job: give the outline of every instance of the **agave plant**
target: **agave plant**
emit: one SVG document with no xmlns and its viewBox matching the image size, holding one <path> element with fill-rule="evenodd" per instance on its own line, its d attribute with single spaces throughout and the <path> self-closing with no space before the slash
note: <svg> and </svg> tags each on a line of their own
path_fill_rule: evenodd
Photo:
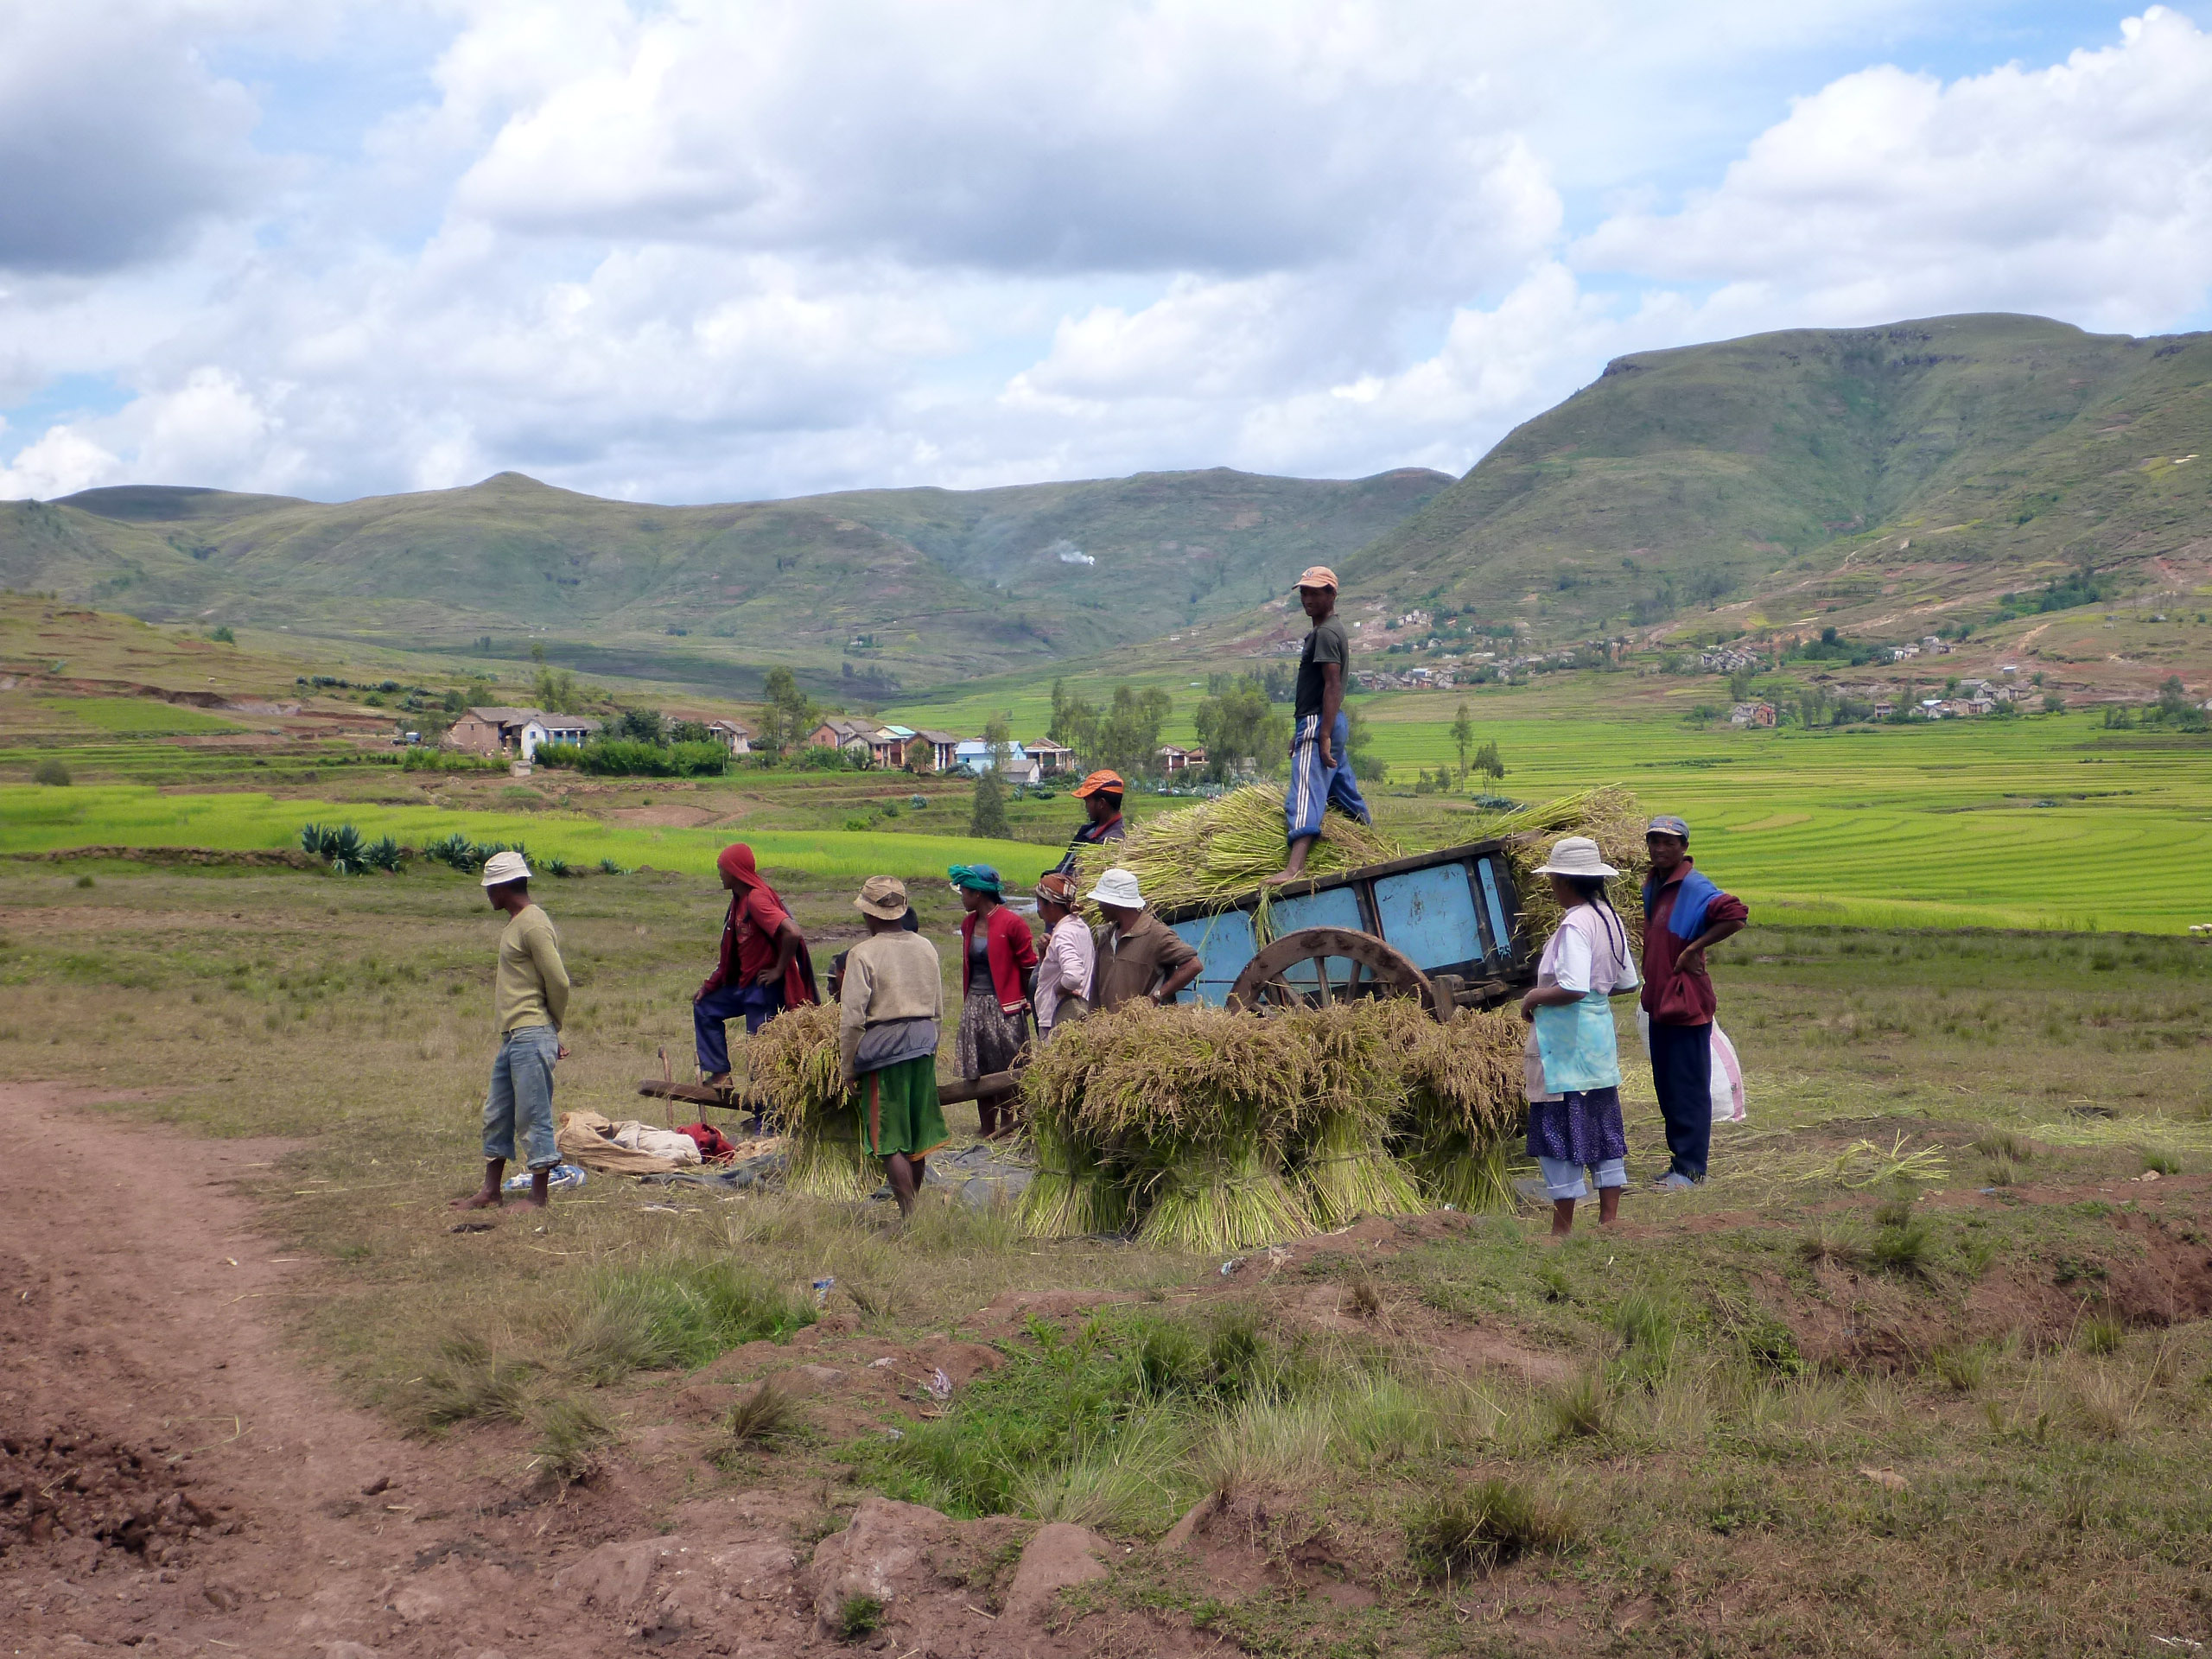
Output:
<svg viewBox="0 0 2212 1659">
<path fill-rule="evenodd" d="M 554 878 L 565 879 L 576 873 L 564 858 L 554 856 L 546 860 L 543 868 Z"/>
<path fill-rule="evenodd" d="M 368 867 L 381 872 L 397 873 L 402 866 L 404 857 L 403 849 L 393 836 L 387 835 L 363 847 L 361 856 Z"/>
<path fill-rule="evenodd" d="M 329 859 L 333 871 L 338 874 L 359 874 L 368 868 L 363 841 L 356 827 L 349 823 L 326 830 L 323 838 L 322 853 Z"/>
</svg>

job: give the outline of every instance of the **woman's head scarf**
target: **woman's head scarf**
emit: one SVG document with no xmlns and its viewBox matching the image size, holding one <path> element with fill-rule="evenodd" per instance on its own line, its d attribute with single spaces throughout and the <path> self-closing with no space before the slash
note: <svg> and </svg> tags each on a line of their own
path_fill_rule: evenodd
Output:
<svg viewBox="0 0 2212 1659">
<path fill-rule="evenodd" d="M 758 874 L 753 852 L 747 843 L 735 843 L 725 848 L 718 856 L 717 864 L 721 872 L 745 887 L 763 893 L 780 909 L 788 910 L 773 887 Z"/>
<path fill-rule="evenodd" d="M 995 897 L 1002 897 L 1003 885 L 1000 873 L 989 865 L 962 865 L 952 866 L 949 872 L 950 881 L 955 887 L 976 891 Z"/>
</svg>

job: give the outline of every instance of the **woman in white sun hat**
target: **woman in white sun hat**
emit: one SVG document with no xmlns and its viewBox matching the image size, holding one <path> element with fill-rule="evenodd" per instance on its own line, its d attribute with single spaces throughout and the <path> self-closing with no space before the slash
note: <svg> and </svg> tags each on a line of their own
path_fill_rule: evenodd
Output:
<svg viewBox="0 0 2212 1659">
<path fill-rule="evenodd" d="M 1618 1092 L 1620 1075 L 1611 995 L 1637 987 L 1626 928 L 1606 899 L 1605 880 L 1619 873 L 1604 861 L 1594 840 L 1577 836 L 1559 841 L 1536 874 L 1548 877 L 1565 915 L 1541 952 L 1536 987 L 1522 998 L 1521 1013 L 1533 1023 L 1525 1058 L 1529 1113 L 1528 1151 L 1540 1164 L 1554 1207 L 1553 1236 L 1570 1233 L 1576 1201 L 1588 1196 L 1583 1172 L 1592 1171 L 1599 1193 L 1601 1224 L 1615 1221 L 1625 1176 L 1626 1144 Z"/>
</svg>

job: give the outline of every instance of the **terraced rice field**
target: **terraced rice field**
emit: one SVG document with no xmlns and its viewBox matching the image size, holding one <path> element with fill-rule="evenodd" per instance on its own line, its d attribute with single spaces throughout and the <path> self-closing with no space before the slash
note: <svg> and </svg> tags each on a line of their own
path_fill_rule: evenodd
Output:
<svg viewBox="0 0 2212 1659">
<path fill-rule="evenodd" d="M 1611 780 L 1630 786 L 1650 810 L 1677 812 L 1692 822 L 1700 862 L 1776 920 L 1827 921 L 1881 926 L 1978 925 L 2175 932 L 2212 918 L 2212 742 L 2104 733 L 2088 715 L 1876 728 L 1835 733 L 1712 731 L 1656 719 L 1536 713 L 1496 718 L 1497 702 L 1477 702 L 1478 740 L 1497 740 L 1510 770 L 1500 791 L 1524 801 Z M 1458 698 L 1440 696 L 1370 700 L 1377 748 L 1400 779 L 1451 758 L 1449 725 Z"/>
<path fill-rule="evenodd" d="M 492 811 L 277 798 L 257 793 L 170 794 L 138 785 L 17 786 L 0 787 L 0 846 L 11 852 L 35 852 L 82 846 L 185 847 L 245 851 L 296 847 L 298 829 L 307 822 L 351 822 L 368 838 L 387 834 L 414 845 L 457 833 L 480 842 L 524 842 L 538 859 L 558 856 L 582 866 L 612 858 L 622 865 L 709 875 L 717 852 L 739 833 L 720 828 L 650 828 L 606 824 L 580 815 Z M 1027 884 L 1058 859 L 1058 850 L 1037 845 L 948 836 L 849 831 L 742 831 L 762 866 L 856 882 L 873 874 L 940 876 L 954 862 L 990 861 L 1013 880 Z"/>
</svg>

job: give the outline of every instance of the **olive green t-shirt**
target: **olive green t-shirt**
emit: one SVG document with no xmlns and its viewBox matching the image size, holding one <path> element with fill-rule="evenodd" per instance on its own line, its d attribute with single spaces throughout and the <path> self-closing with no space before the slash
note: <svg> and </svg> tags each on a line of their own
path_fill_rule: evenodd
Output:
<svg viewBox="0 0 2212 1659">
<path fill-rule="evenodd" d="M 543 908 L 533 903 L 512 918 L 499 935 L 495 988 L 495 1016 L 501 1035 L 531 1026 L 562 1027 L 571 985 L 561 957 L 556 931 Z"/>
</svg>

